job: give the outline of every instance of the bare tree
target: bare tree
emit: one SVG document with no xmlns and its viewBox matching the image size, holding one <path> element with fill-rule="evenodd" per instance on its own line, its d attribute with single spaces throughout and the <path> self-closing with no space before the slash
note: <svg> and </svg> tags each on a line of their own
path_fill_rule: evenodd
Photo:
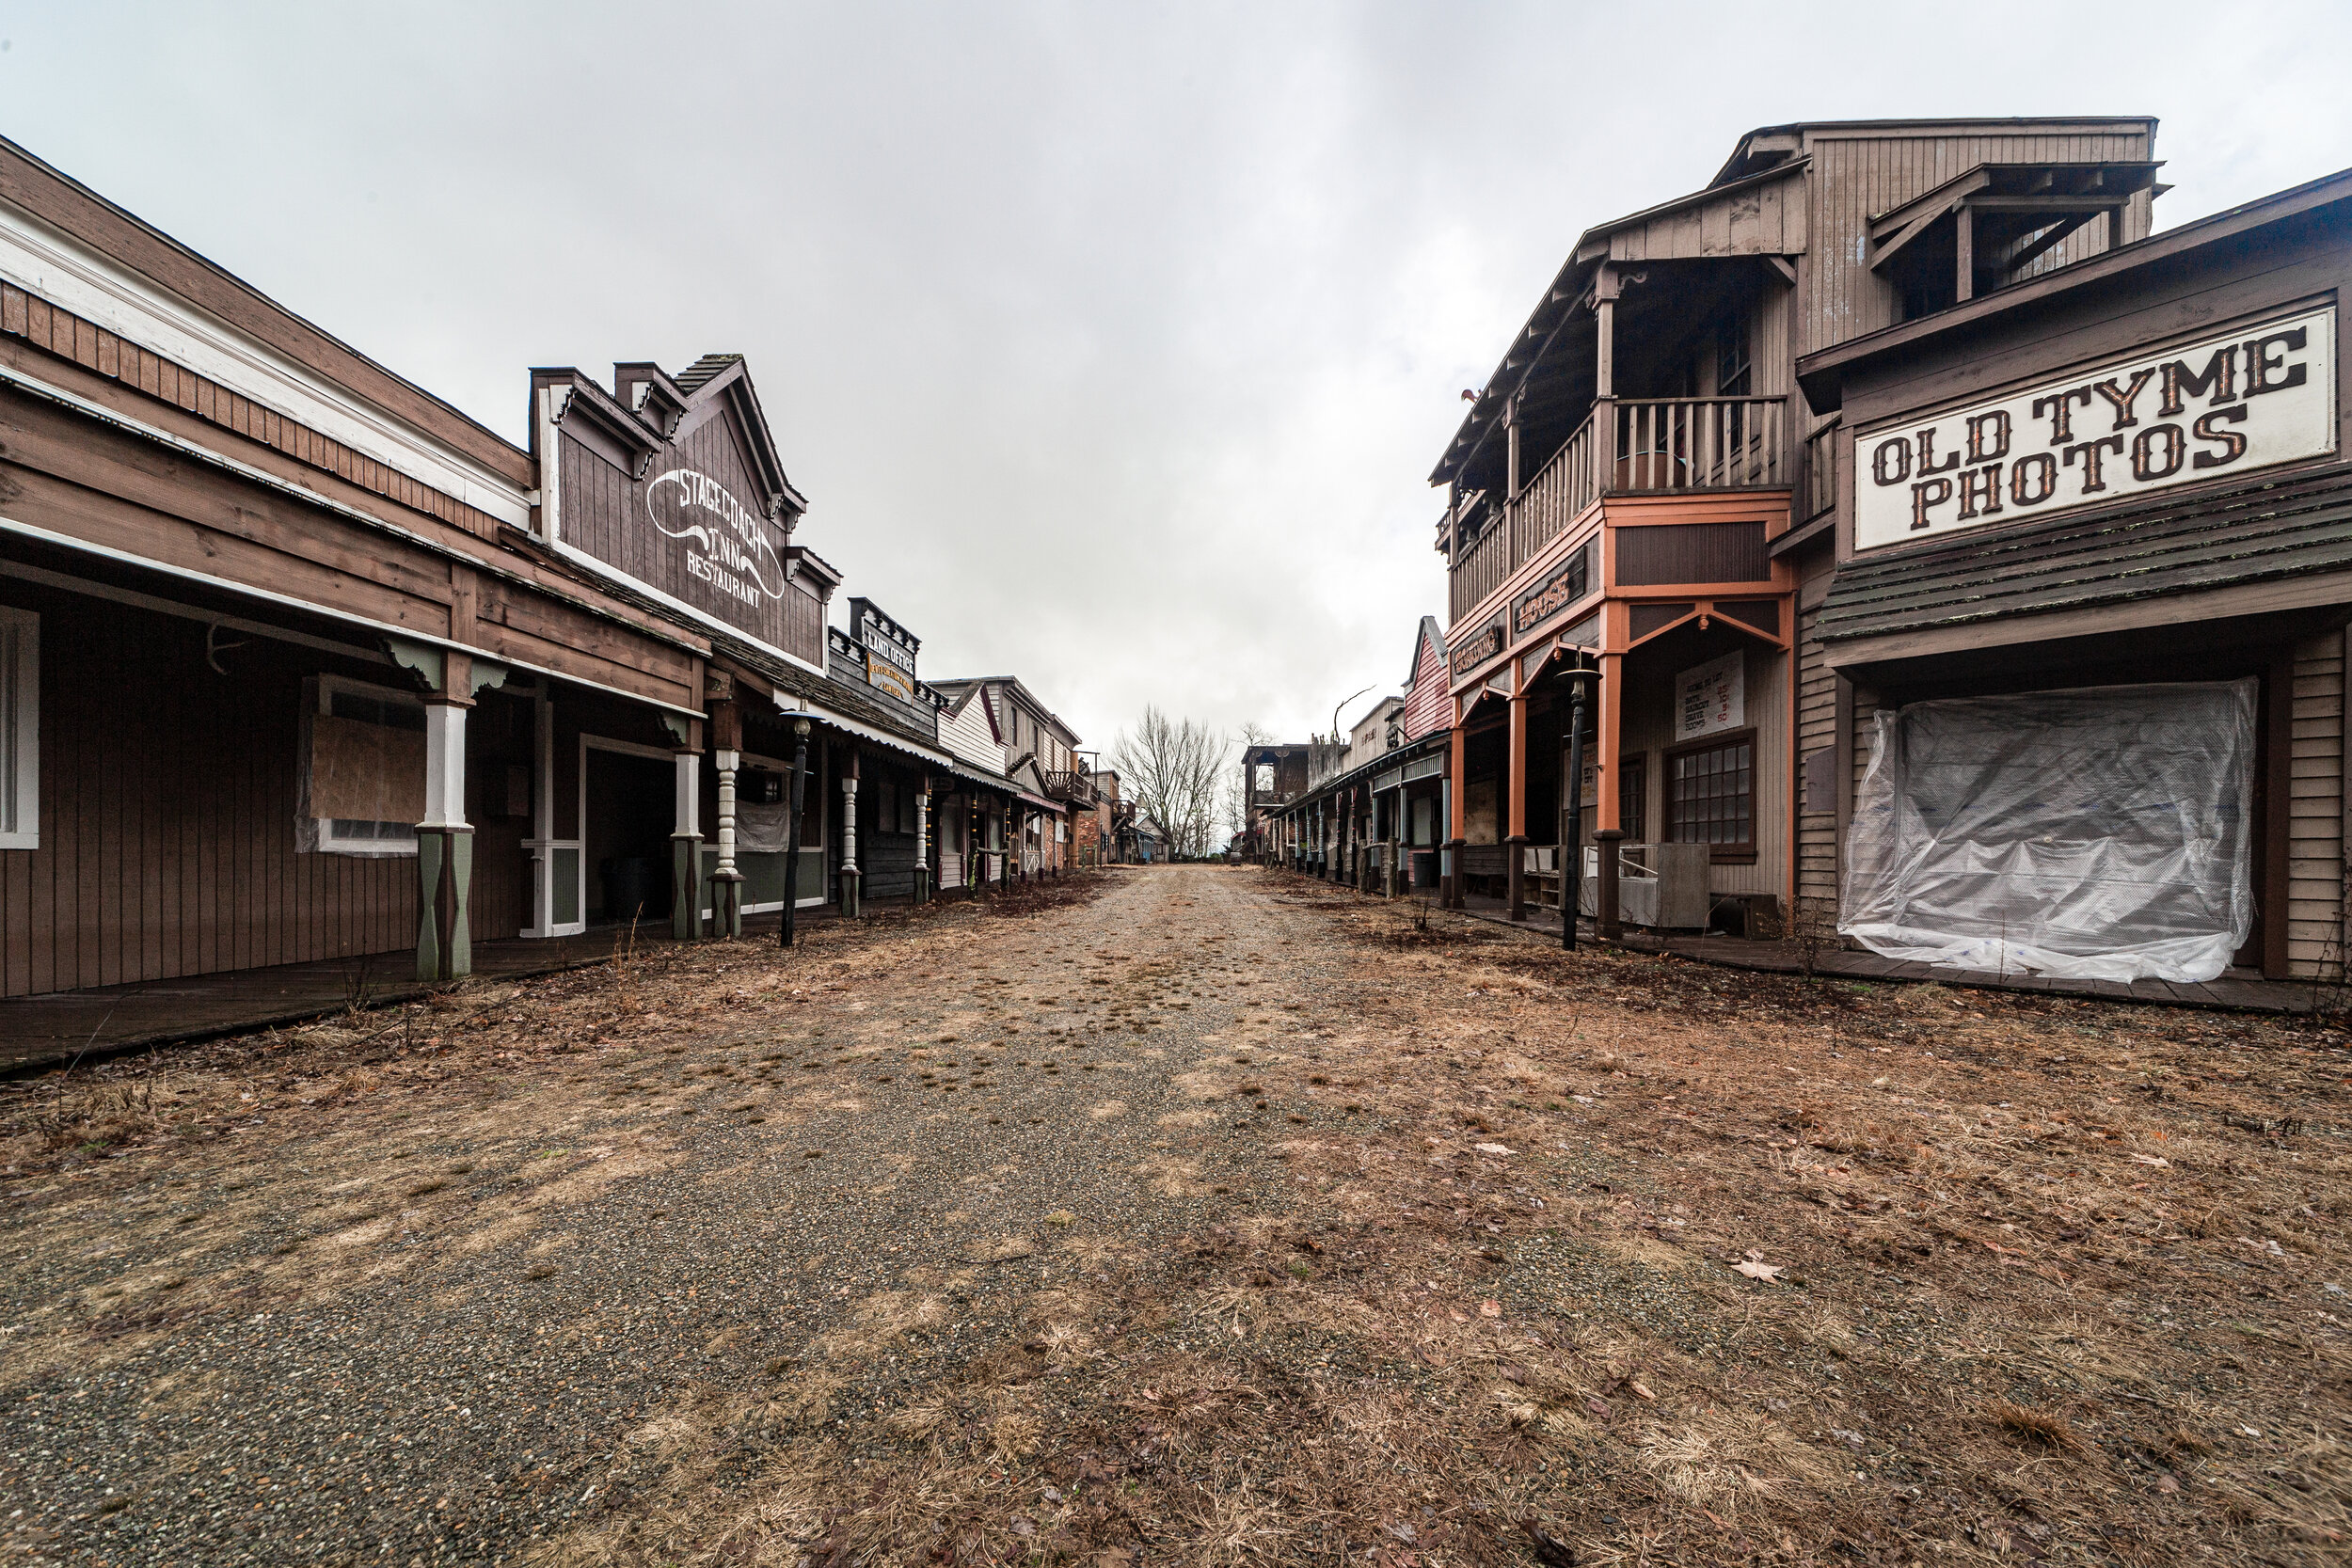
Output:
<svg viewBox="0 0 2352 1568">
<path fill-rule="evenodd" d="M 1205 854 L 1216 827 L 1219 784 L 1226 770 L 1228 741 L 1217 732 L 1190 719 L 1172 720 L 1154 706 L 1147 706 L 1132 735 L 1123 729 L 1114 743 L 1112 758 L 1127 796 L 1166 832 L 1170 853 L 1196 856 Z"/>
</svg>

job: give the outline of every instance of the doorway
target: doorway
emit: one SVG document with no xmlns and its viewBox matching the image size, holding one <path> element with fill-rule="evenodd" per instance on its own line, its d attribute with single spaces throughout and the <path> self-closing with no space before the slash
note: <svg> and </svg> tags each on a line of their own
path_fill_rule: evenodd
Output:
<svg viewBox="0 0 2352 1568">
<path fill-rule="evenodd" d="M 671 911 L 675 765 L 667 752 L 583 736 L 581 823 L 583 831 L 583 904 L 589 923 L 665 921 Z"/>
</svg>

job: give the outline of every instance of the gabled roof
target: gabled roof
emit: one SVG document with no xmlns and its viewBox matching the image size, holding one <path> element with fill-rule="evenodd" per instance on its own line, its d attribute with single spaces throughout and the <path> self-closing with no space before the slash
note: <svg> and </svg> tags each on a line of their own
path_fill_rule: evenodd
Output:
<svg viewBox="0 0 2352 1568">
<path fill-rule="evenodd" d="M 733 414 L 745 441 L 750 466 L 758 483 L 764 515 L 789 534 L 808 502 L 789 483 L 741 355 L 708 355 L 677 378 L 669 377 L 649 362 L 621 362 L 615 366 L 615 390 L 609 391 L 591 375 L 572 366 L 535 368 L 532 373 L 533 388 L 560 385 L 570 391 L 562 418 L 582 415 L 635 456 L 637 471 L 661 448 L 676 439 L 683 425 L 700 408 L 723 408 Z M 533 453 L 538 432 L 534 421 Z"/>
<path fill-rule="evenodd" d="M 1041 701 L 1016 676 L 961 677 L 930 680 L 929 684 L 956 699 L 959 705 L 965 689 L 986 687 L 1006 689 L 1017 694 L 1025 705 L 1049 721 L 1067 738 L 1067 743 L 1074 750 L 1081 741 L 1076 732 Z M 989 705 L 992 725 L 996 722 L 993 705 Z"/>
<path fill-rule="evenodd" d="M 1416 634 L 1411 662 L 1404 687 L 1408 692 L 1414 684 L 1419 672 L 1423 646 L 1435 646 L 1442 664 L 1445 653 L 1445 643 L 1441 628 L 1434 615 L 1424 615 L 1421 619 Z"/>
</svg>

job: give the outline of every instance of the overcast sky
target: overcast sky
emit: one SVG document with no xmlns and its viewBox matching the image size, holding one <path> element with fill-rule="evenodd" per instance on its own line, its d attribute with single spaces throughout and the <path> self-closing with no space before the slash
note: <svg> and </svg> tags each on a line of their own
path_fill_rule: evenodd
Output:
<svg viewBox="0 0 2352 1568">
<path fill-rule="evenodd" d="M 513 440 L 525 438 L 526 368 L 744 353 L 808 515 L 798 536 L 923 639 L 924 674 L 1016 673 L 1099 748 L 1148 702 L 1229 728 L 1249 720 L 1298 739 L 1356 688 L 1401 685 L 1418 616 L 1444 611 L 1430 471 L 1477 386 L 1584 227 L 1704 185 L 1746 129 L 1804 119 L 2103 113 L 2159 116 L 2166 227 L 2352 164 L 2352 31 L 2339 4 L 1717 7 L 1426 4 L 597 6 L 0 6 L 0 131 Z"/>
</svg>

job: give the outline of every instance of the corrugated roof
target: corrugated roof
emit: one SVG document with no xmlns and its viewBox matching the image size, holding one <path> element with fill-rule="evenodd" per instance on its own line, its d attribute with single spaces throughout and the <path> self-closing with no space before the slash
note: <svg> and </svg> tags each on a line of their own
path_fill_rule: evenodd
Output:
<svg viewBox="0 0 2352 1568">
<path fill-rule="evenodd" d="M 2185 593 L 2352 567 L 2352 463 L 2251 479 L 2231 486 L 2147 496 L 2033 524 L 1841 562 L 1820 614 L 1816 637 L 1827 643 Z"/>
</svg>

